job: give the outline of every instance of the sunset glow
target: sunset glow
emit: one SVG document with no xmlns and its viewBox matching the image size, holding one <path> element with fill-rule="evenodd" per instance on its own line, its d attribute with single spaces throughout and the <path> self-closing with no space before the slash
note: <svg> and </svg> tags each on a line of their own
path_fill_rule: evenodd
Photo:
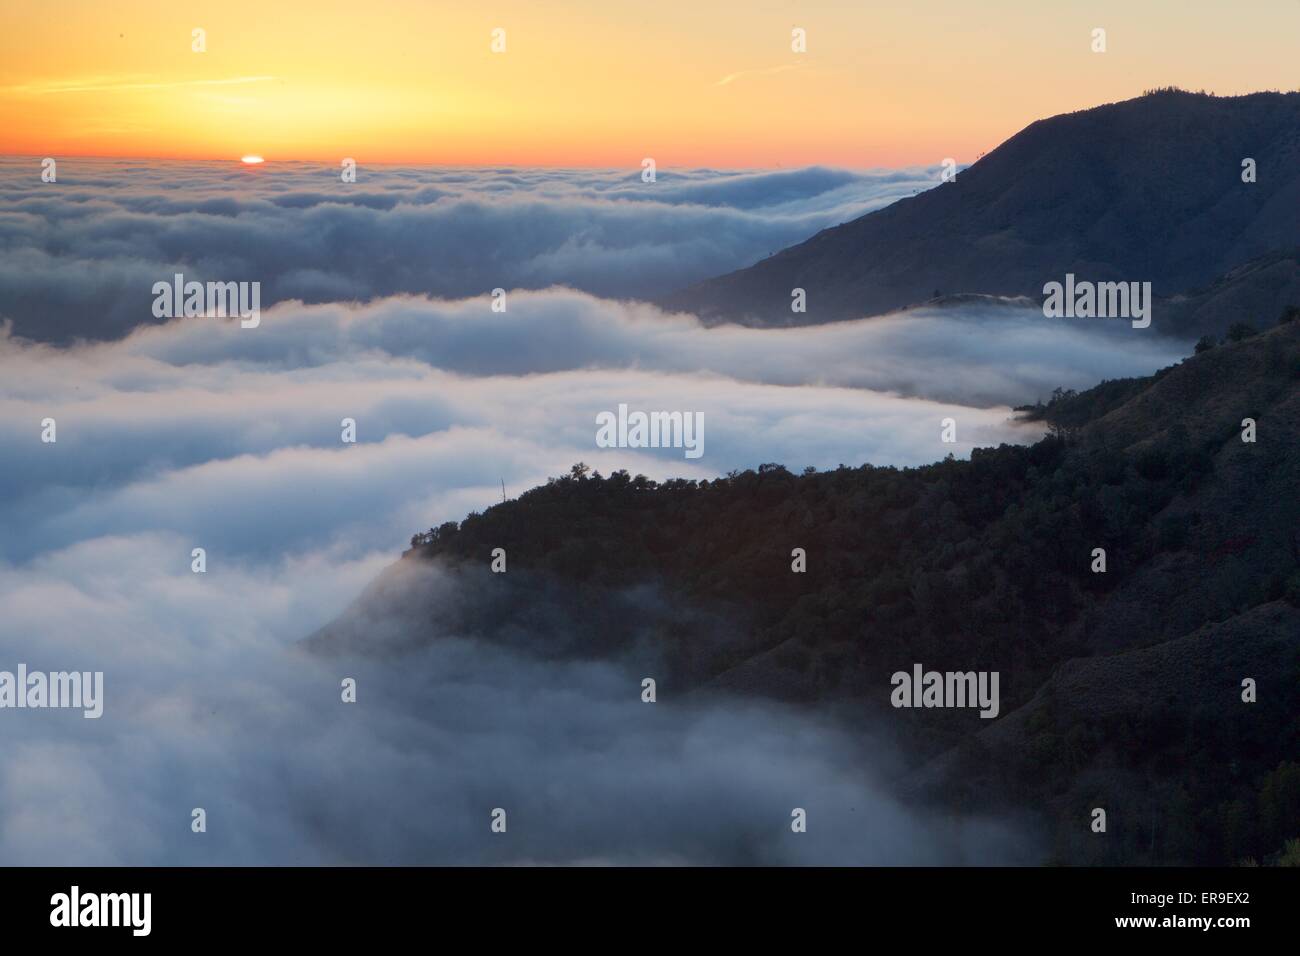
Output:
<svg viewBox="0 0 1300 956">
<path fill-rule="evenodd" d="M 251 137 L 281 158 L 361 162 L 635 167 L 649 155 L 662 166 L 774 167 L 819 163 L 856 167 L 932 163 L 948 155 L 967 162 L 1040 116 L 1135 96 L 1144 88 L 1172 84 L 1224 94 L 1294 86 L 1294 38 L 1300 34 L 1300 4 L 1269 1 L 1254 6 L 1228 43 L 1219 28 L 1222 10 L 1199 0 L 1093 3 L 1076 12 L 1031 0 L 927 3 L 922 13 L 910 3 L 755 5 L 730 0 L 707 5 L 670 0 L 658 5 L 502 2 L 489 8 L 383 0 L 367 5 L 286 2 L 269 17 L 265 6 L 246 0 L 191 10 L 154 0 L 79 7 L 77 17 L 54 17 L 41 5 L 8 4 L 0 15 L 0 154 L 208 158 L 238 155 Z M 1102 57 L 1089 51 L 1089 31 L 1101 23 L 1109 31 L 1110 50 Z M 807 52 L 791 52 L 795 27 L 807 31 Z M 192 50 L 193 30 L 204 30 L 204 52 Z M 505 30 L 503 52 L 491 50 L 495 29 Z"/>
</svg>

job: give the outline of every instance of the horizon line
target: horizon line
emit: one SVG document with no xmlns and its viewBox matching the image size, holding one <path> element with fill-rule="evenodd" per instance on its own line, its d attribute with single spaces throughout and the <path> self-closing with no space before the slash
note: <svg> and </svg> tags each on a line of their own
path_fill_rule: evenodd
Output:
<svg viewBox="0 0 1300 956">
<path fill-rule="evenodd" d="M 341 163 L 344 158 L 354 158 L 358 166 L 423 167 L 477 169 L 500 167 L 527 169 L 598 171 L 614 171 L 626 168 L 631 172 L 640 173 L 640 164 L 624 166 L 601 164 L 528 163 L 504 161 L 495 162 L 383 161 L 362 161 L 355 157 L 307 158 L 278 158 L 263 152 L 250 154 L 262 157 L 261 167 L 276 164 L 314 164 L 333 165 Z M 855 172 L 862 171 L 926 169 L 943 164 L 941 158 L 929 163 L 908 163 L 893 165 L 851 165 L 833 162 L 741 166 L 703 165 L 657 165 L 657 170 L 713 170 L 730 172 L 753 171 L 767 172 L 802 170 L 820 168 Z M 226 156 L 162 156 L 158 155 L 91 153 L 50 154 L 15 152 L 0 152 L 0 160 L 54 158 L 60 160 L 135 160 L 153 162 L 228 163 L 239 166 L 245 165 L 241 161 L 243 154 Z M 971 166 L 976 160 L 959 160 L 958 166 Z M 980 155 L 991 153 L 991 149 Z"/>
</svg>

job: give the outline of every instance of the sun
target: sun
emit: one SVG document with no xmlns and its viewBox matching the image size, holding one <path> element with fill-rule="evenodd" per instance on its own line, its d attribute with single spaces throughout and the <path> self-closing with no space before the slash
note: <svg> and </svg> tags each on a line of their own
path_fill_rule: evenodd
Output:
<svg viewBox="0 0 1300 956">
<path fill-rule="evenodd" d="M 258 155 L 246 155 L 241 158 L 242 163 L 250 165 L 255 165 L 263 163 L 264 161 L 262 157 Z"/>
</svg>

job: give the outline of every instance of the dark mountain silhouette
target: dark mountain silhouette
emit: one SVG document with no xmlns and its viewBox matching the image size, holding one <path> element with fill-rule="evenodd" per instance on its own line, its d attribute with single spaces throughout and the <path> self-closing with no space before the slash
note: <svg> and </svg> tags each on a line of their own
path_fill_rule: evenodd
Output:
<svg viewBox="0 0 1300 956">
<path fill-rule="evenodd" d="M 1182 637 L 1116 654 L 1069 660 L 1057 669 L 1029 703 L 968 739 L 924 769 L 912 783 L 917 792 L 939 794 L 950 804 L 975 799 L 993 805 L 1006 800 L 1046 807 L 1047 815 L 1065 823 L 1054 830 L 1056 858 L 1074 863 L 1235 862 L 1266 859 L 1287 841 L 1300 848 L 1300 762 L 1295 759 L 1295 682 L 1300 673 L 1300 607 L 1274 600 L 1205 626 Z M 1280 697 L 1247 705 L 1241 701 L 1242 679 L 1250 677 Z M 1082 824 L 1097 806 L 1108 811 L 1108 831 L 1104 840 Z"/>
<path fill-rule="evenodd" d="M 1223 336 L 1235 323 L 1244 322 L 1258 329 L 1268 328 L 1289 303 L 1300 302 L 1300 248 L 1263 255 L 1233 270 L 1207 287 L 1157 301 L 1154 314 L 1160 319 L 1160 327 L 1188 338 Z"/>
<path fill-rule="evenodd" d="M 1250 261 L 1205 287 L 1167 297 L 1156 297 L 1153 314 L 1160 319 L 1158 329 L 1185 339 L 1222 338 L 1235 324 L 1244 323 L 1258 331 L 1269 327 L 1291 304 L 1300 300 L 1300 248 L 1266 254 Z M 955 318 L 968 318 L 962 306 L 981 305 L 983 315 L 989 307 L 1001 305 L 1007 309 L 1039 308 L 1040 303 L 1026 296 L 1002 297 L 971 293 L 943 295 L 901 310 L 907 312 L 914 308 L 949 309 Z"/>
<path fill-rule="evenodd" d="M 795 475 L 775 463 L 710 481 L 653 481 L 621 471 L 605 477 L 581 467 L 511 501 L 415 536 L 412 549 L 343 617 L 308 641 L 318 654 L 339 647 L 394 654 L 447 634 L 468 634 L 547 656 L 653 661 L 664 697 L 724 692 L 768 696 L 834 710 L 875 733 L 885 728 L 929 766 L 910 782 L 916 794 L 965 810 L 1015 804 L 1043 814 L 1061 862 L 1221 864 L 1249 857 L 1271 862 L 1300 829 L 1300 698 L 1300 318 L 1207 350 L 1149 377 L 1112 381 L 1026 411 L 1051 427 L 1034 446 L 999 446 L 912 470 L 865 466 Z M 889 706 L 890 675 L 918 663 L 929 669 L 1000 672 L 1002 717 L 991 722 L 962 709 L 896 710 Z M 1086 815 L 1100 805 L 1116 820 L 1112 840 L 1087 842 Z M 488 571 L 495 547 L 508 552 L 508 573 Z M 791 572 L 793 548 L 807 549 L 807 573 Z M 1257 683 L 1258 703 L 1241 701 L 1243 678 Z M 1094 548 L 1107 550 L 1106 573 L 1091 571 Z M 1257 441 L 1242 441 L 1245 418 L 1254 419 Z"/>
<path fill-rule="evenodd" d="M 1155 295 L 1167 297 L 1204 288 L 1254 259 L 1300 245 L 1300 93 L 1260 93 L 1235 98 L 1165 91 L 1033 123 L 945 184 L 820 233 L 746 269 L 697 284 L 667 298 L 664 305 L 696 312 L 707 320 L 783 326 L 855 318 L 894 310 L 942 295 L 975 293 L 1042 298 L 1043 284 L 1070 274 L 1094 281 L 1151 281 Z M 1183 317 L 1197 331 L 1222 334 L 1211 310 L 1154 317 L 1156 329 L 1185 335 Z M 791 312 L 793 288 L 806 289 L 807 313 Z M 1242 182 L 1242 163 L 1247 157 L 1256 161 L 1257 182 Z M 1234 282 L 1275 279 L 1260 273 L 1236 273 Z"/>
</svg>

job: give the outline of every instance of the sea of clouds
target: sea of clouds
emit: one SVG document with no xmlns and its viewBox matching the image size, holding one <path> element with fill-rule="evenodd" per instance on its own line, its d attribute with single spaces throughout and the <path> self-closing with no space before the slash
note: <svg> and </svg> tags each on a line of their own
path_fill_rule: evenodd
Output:
<svg viewBox="0 0 1300 956">
<path fill-rule="evenodd" d="M 1041 429 L 1013 422 L 1009 406 L 1110 377 L 1148 373 L 1181 357 L 1179 344 L 1114 327 L 1046 321 L 1038 311 L 988 302 L 791 331 L 712 327 L 632 300 L 734 267 L 919 187 L 927 173 L 663 173 L 652 194 L 636 174 L 510 170 L 367 170 L 348 193 L 328 167 L 245 170 L 211 164 L 61 163 L 58 185 L 16 181 L 16 161 L 5 161 L 0 193 L 0 417 L 0 669 L 104 670 L 105 717 L 84 721 L 78 711 L 0 711 L 0 861 L 12 863 L 647 862 L 974 862 L 1022 859 L 1031 851 L 1004 825 L 973 820 L 942 827 L 886 795 L 887 749 L 864 755 L 821 719 L 751 702 L 639 702 L 639 686 L 610 661 L 540 661 L 454 633 L 400 661 L 305 654 L 298 642 L 336 617 L 399 553 L 412 533 L 518 494 L 581 460 L 601 470 L 703 478 L 776 460 L 791 467 L 925 463 L 981 445 L 1036 440 Z M 152 324 L 150 287 L 176 270 L 197 279 L 262 281 L 264 313 L 258 329 L 211 317 Z M 687 461 L 680 450 L 596 449 L 595 415 L 620 405 L 704 413 L 704 457 Z M 511 811 L 509 836 L 489 834 L 488 812 L 499 805 Z M 359 678 L 358 703 L 339 702 L 342 674 Z M 810 810 L 809 833 L 789 833 L 792 806 Z M 208 810 L 208 834 L 190 833 L 190 808 Z M 508 288 L 506 312 L 492 312 L 487 290 Z M 192 548 L 206 548 L 208 573 L 190 572 Z M 340 442 L 341 419 L 356 419 L 357 444 Z M 45 418 L 57 420 L 57 443 L 39 441 Z M 957 443 L 939 441 L 946 417 L 957 421 Z"/>
<path fill-rule="evenodd" d="M 195 281 L 260 280 L 264 305 L 292 298 L 308 302 L 363 301 L 400 292 L 464 298 L 499 288 L 543 288 L 557 283 L 607 297 L 656 297 L 700 279 L 741 268 L 790 244 L 939 182 L 938 168 L 856 172 L 819 167 L 759 172 L 660 170 L 655 183 L 642 183 L 640 171 L 359 167 L 356 183 L 342 183 L 339 166 L 282 162 L 253 168 L 231 163 L 194 163 L 64 158 L 57 161 L 57 183 L 42 183 L 37 158 L 2 158 L 0 162 L 0 310 L 25 337 L 51 341 L 117 337 L 150 318 L 147 289 L 179 271 Z"/>
</svg>

